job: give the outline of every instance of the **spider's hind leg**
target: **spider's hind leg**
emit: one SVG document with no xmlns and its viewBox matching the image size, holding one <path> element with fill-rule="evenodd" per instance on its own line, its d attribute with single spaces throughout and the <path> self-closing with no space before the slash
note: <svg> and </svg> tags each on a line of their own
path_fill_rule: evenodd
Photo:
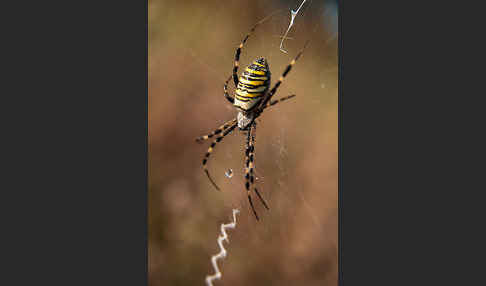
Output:
<svg viewBox="0 0 486 286">
<path fill-rule="evenodd" d="M 237 125 L 235 121 L 231 126 L 225 130 L 223 134 L 220 135 L 213 141 L 204 157 L 202 162 L 204 171 L 209 179 L 213 185 L 217 190 L 221 190 L 219 188 L 211 177 L 208 170 L 206 165 L 210 155 L 213 151 L 213 149 L 217 143 L 218 143 L 227 135 L 232 131 L 234 130 Z"/>
<path fill-rule="evenodd" d="M 250 172 L 250 181 L 251 185 L 254 185 L 254 172 L 255 168 L 254 157 L 255 151 L 254 153 L 255 147 L 255 138 L 254 134 L 256 133 L 256 124 L 254 124 L 254 133 L 252 134 L 250 143 L 251 145 L 249 157 L 250 164 L 249 168 L 250 166 L 249 174 Z M 257 195 L 264 206 L 268 211 L 269 209 L 269 208 L 267 204 L 258 191 L 259 190 L 255 187 L 254 186 L 254 190 Z"/>
<path fill-rule="evenodd" d="M 201 136 L 195 139 L 197 143 L 203 143 L 201 142 L 207 140 L 210 138 L 222 132 L 231 126 L 231 125 L 236 123 L 236 118 L 226 122 L 215 130 L 209 134 L 204 136 Z"/>
<path fill-rule="evenodd" d="M 246 159 L 245 174 L 245 181 L 246 179 L 245 186 L 249 202 L 255 216 L 257 220 L 259 220 L 258 216 L 253 205 L 250 193 L 250 181 L 252 181 L 250 178 L 250 167 L 254 164 L 251 162 L 250 164 L 250 158 L 251 148 L 253 148 L 250 142 L 252 126 L 250 126 L 248 130 L 247 142 L 246 146 L 245 155 Z"/>
<path fill-rule="evenodd" d="M 249 202 L 252 209 L 257 220 L 259 220 L 258 216 L 255 210 L 251 199 L 250 192 L 250 186 L 253 186 L 255 182 L 254 181 L 254 146 L 255 138 L 253 133 L 251 132 L 255 130 L 255 122 L 250 127 L 248 131 L 247 143 L 246 156 L 246 160 L 245 177 L 246 181 L 245 186 L 247 191 L 248 197 Z M 260 200 L 266 209 L 269 210 L 269 208 L 267 204 L 258 191 L 259 190 L 254 186 L 254 190 Z"/>
</svg>

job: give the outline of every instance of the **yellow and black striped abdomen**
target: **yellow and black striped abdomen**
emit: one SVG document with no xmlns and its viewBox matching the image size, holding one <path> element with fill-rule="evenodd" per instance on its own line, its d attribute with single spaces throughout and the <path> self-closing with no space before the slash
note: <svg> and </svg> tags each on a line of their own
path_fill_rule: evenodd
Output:
<svg viewBox="0 0 486 286">
<path fill-rule="evenodd" d="M 250 110 L 259 104 L 265 95 L 269 87 L 271 77 L 268 64 L 264 58 L 260 58 L 251 63 L 239 78 L 239 82 L 235 94 L 234 106 L 248 112 Z"/>
</svg>

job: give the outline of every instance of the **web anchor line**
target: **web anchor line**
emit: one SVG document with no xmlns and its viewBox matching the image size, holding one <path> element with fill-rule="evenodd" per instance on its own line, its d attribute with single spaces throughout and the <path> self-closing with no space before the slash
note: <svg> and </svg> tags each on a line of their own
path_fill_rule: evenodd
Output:
<svg viewBox="0 0 486 286">
<path fill-rule="evenodd" d="M 296 16 L 305 2 L 307 1 L 305 0 L 304 0 L 296 11 L 291 10 L 291 18 L 290 23 L 286 32 L 282 38 L 282 40 L 280 44 L 280 51 L 285 52 L 283 53 L 288 53 L 287 51 L 283 49 L 283 43 L 285 39 L 286 39 L 289 31 L 292 26 L 293 26 L 294 20 Z"/>
</svg>

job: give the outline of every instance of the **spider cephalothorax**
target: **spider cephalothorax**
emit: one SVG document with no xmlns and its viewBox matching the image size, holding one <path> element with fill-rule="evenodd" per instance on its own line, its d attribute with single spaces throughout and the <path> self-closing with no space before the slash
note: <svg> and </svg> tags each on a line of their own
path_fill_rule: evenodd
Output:
<svg viewBox="0 0 486 286">
<path fill-rule="evenodd" d="M 268 63 L 264 58 L 259 58 L 251 63 L 238 78 L 237 74 L 241 50 L 248 38 L 255 29 L 262 21 L 259 21 L 250 31 L 236 50 L 233 73 L 224 84 L 224 97 L 239 111 L 237 117 L 225 123 L 211 133 L 197 138 L 196 141 L 201 142 L 217 135 L 216 139 L 212 142 L 202 161 L 204 170 L 214 187 L 219 190 L 219 188 L 209 174 L 206 163 L 216 144 L 237 127 L 242 131 L 246 132 L 247 138 L 245 155 L 246 159 L 245 172 L 246 187 L 249 202 L 256 218 L 258 221 L 258 216 L 254 208 L 250 194 L 250 186 L 254 186 L 254 134 L 256 125 L 255 121 L 263 112 L 267 108 L 279 102 L 286 100 L 296 95 L 287 96 L 280 99 L 271 101 L 271 99 L 284 79 L 303 52 L 305 46 L 289 64 L 273 88 L 269 90 L 271 75 Z M 227 91 L 228 83 L 232 77 L 236 88 L 234 97 L 230 96 Z M 269 209 L 266 203 L 259 193 L 255 186 L 253 189 L 265 207 Z"/>
</svg>

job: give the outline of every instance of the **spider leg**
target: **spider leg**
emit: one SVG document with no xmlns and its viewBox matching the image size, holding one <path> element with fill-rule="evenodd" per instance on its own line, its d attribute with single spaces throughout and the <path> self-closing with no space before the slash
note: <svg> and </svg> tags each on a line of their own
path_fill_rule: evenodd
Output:
<svg viewBox="0 0 486 286">
<path fill-rule="evenodd" d="M 207 161 L 215 146 L 218 143 L 227 135 L 232 131 L 234 130 L 237 125 L 235 121 L 229 128 L 225 130 L 223 134 L 218 136 L 212 143 L 204 157 L 202 162 L 204 171 L 213 185 L 217 190 L 221 190 L 219 188 L 211 177 L 207 169 Z"/>
<path fill-rule="evenodd" d="M 259 220 L 259 218 L 255 210 L 250 193 L 250 168 L 253 164 L 254 163 L 250 163 L 250 155 L 252 146 L 250 142 L 251 135 L 252 125 L 249 127 L 246 145 L 245 157 L 246 157 L 245 177 L 246 183 L 245 181 L 245 185 L 247 192 L 247 194 L 250 205 L 257 220 Z"/>
<path fill-rule="evenodd" d="M 219 134 L 220 133 L 229 127 L 236 122 L 236 118 L 232 120 L 228 121 L 209 134 L 204 136 L 201 136 L 195 139 L 197 143 L 202 143 L 202 141 L 207 140 L 215 135 Z"/>
<path fill-rule="evenodd" d="M 275 100 L 273 100 L 269 102 L 264 106 L 263 107 L 262 109 L 266 109 L 266 108 L 274 105 L 278 103 L 294 97 L 297 95 L 294 94 L 289 96 L 288 96 Z"/>
<path fill-rule="evenodd" d="M 255 138 L 254 134 L 256 133 L 256 125 L 254 122 L 254 132 L 251 137 L 250 145 L 249 162 L 249 166 L 250 182 L 253 187 L 254 184 L 254 170 L 255 166 L 254 161 L 254 148 Z M 256 187 L 254 187 L 254 190 L 257 195 L 264 206 L 268 211 L 269 209 L 269 208 L 267 204 L 263 198 L 261 196 Z"/>
<path fill-rule="evenodd" d="M 239 66 L 239 62 L 241 50 L 249 37 L 255 30 L 257 26 L 258 26 L 275 14 L 280 12 L 282 11 L 276 11 L 276 12 L 269 15 L 255 24 L 251 29 L 249 33 L 248 33 L 240 44 L 236 51 L 234 64 L 233 73 L 233 78 L 235 86 L 236 87 L 238 86 L 238 82 L 239 82 L 238 78 L 237 73 Z"/>
<path fill-rule="evenodd" d="M 232 76 L 230 76 L 226 81 L 224 85 L 224 95 L 227 100 L 232 104 L 234 103 L 234 97 L 230 96 L 227 91 L 228 82 L 231 80 Z"/>
<path fill-rule="evenodd" d="M 297 55 L 290 63 L 286 68 L 282 75 L 274 86 L 270 91 L 265 99 L 263 100 L 261 105 L 262 109 L 265 107 L 272 97 L 276 92 L 278 88 L 283 81 L 284 79 L 290 71 L 292 67 L 300 57 L 304 51 L 309 41 L 307 41 L 303 48 Z"/>
</svg>

